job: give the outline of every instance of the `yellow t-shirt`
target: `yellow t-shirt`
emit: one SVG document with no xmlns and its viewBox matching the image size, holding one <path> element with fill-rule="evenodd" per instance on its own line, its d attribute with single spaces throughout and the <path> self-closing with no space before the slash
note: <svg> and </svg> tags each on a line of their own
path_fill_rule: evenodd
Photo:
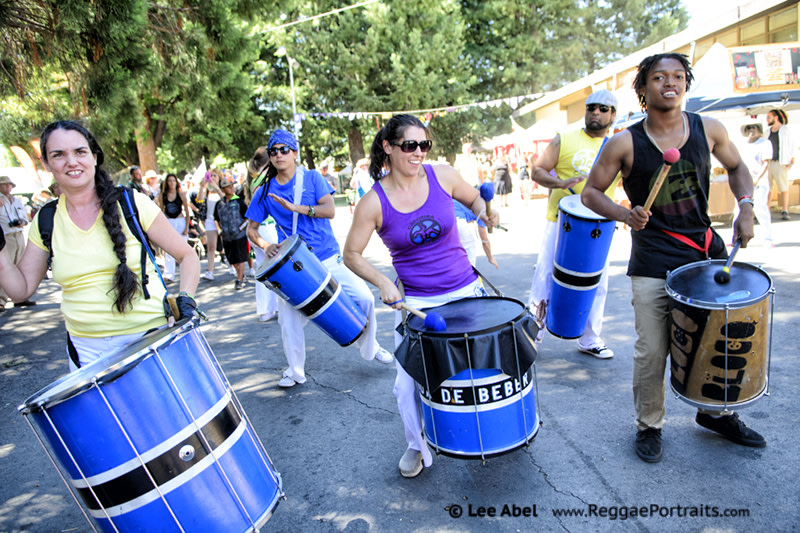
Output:
<svg viewBox="0 0 800 533">
<path fill-rule="evenodd" d="M 588 176 L 603 143 L 605 137 L 592 138 L 582 129 L 560 134 L 560 145 L 559 158 L 555 170 L 557 177 L 564 181 L 581 176 Z M 572 194 L 580 194 L 586 183 L 585 179 L 569 189 L 552 189 L 549 198 L 546 218 L 551 221 L 556 222 L 558 218 L 558 204 L 561 199 Z M 606 195 L 613 199 L 614 191 L 618 182 L 619 175 L 607 190 Z"/>
<path fill-rule="evenodd" d="M 52 238 L 53 258 L 52 265 L 53 279 L 61 286 L 63 291 L 61 309 L 65 319 L 66 328 L 71 336 L 98 338 L 143 332 L 166 323 L 162 302 L 165 291 L 149 258 L 147 262 L 149 299 L 145 300 L 141 291 L 133 298 L 133 307 L 122 315 L 114 307 L 113 277 L 119 262 L 100 212 L 92 227 L 86 231 L 78 228 L 70 218 L 62 194 L 54 216 Z M 126 261 L 141 285 L 141 244 L 130 232 L 121 209 L 117 203 L 121 228 L 126 237 Z M 143 230 L 147 231 L 160 212 L 158 206 L 143 194 L 135 192 L 134 196 Z M 46 251 L 39 232 L 37 215 L 32 222 L 28 238 L 33 244 Z"/>
</svg>

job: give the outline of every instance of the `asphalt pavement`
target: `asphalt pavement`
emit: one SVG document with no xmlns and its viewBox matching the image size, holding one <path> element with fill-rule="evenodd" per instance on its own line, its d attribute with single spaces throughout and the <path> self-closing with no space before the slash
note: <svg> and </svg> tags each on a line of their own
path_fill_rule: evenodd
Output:
<svg viewBox="0 0 800 533">
<path fill-rule="evenodd" d="M 611 360 L 599 360 L 578 352 L 575 341 L 546 336 L 535 365 L 540 429 L 531 445 L 485 462 L 436 455 L 433 466 L 414 479 L 401 478 L 396 465 L 406 446 L 393 390 L 395 367 L 361 360 L 355 347 L 342 348 L 313 325 L 306 326 L 308 382 L 287 390 L 277 387 L 285 365 L 278 323 L 258 323 L 252 281 L 241 291 L 233 291 L 233 277 L 218 268 L 215 282 L 202 281 L 196 298 L 211 319 L 200 326 L 282 479 L 285 496 L 263 530 L 294 532 L 497 531 L 726 531 L 792 531 L 800 529 L 798 411 L 790 409 L 796 365 L 800 288 L 797 264 L 800 247 L 800 214 L 787 222 L 774 215 L 775 248 L 757 242 L 738 252 L 737 260 L 759 265 L 772 277 L 775 289 L 769 393 L 740 411 L 742 419 L 765 436 L 769 445 L 761 450 L 737 446 L 694 424 L 695 409 L 668 392 L 663 461 L 645 464 L 634 453 L 635 430 L 631 382 L 634 333 L 630 283 L 625 273 L 630 246 L 629 233 L 619 227 L 610 254 L 610 278 L 603 337 L 616 354 Z M 79 532 L 92 531 L 17 406 L 67 372 L 59 288 L 46 280 L 35 295 L 36 307 L 8 309 L 0 314 L 0 532 Z M 544 221 L 544 198 L 528 202 L 514 197 L 510 208 L 497 207 L 508 231 L 495 231 L 491 237 L 499 270 L 479 256 L 478 267 L 505 295 L 526 303 Z M 378 341 L 393 349 L 393 311 L 378 304 Z M 375 235 L 365 255 L 388 274 L 391 258 Z M 342 244 L 351 218 L 348 208 L 338 208 L 334 226 Z M 730 223 L 715 226 L 724 238 L 731 239 Z"/>
</svg>

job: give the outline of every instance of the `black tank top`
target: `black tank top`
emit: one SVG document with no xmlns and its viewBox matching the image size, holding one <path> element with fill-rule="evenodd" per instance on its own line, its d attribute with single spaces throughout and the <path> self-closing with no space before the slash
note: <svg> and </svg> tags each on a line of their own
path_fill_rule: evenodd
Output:
<svg viewBox="0 0 800 533">
<path fill-rule="evenodd" d="M 168 200 L 165 192 L 164 201 L 164 212 L 167 218 L 178 218 L 181 214 L 183 205 L 180 195 L 176 194 L 176 198 L 172 201 Z"/>
<path fill-rule="evenodd" d="M 710 152 L 701 117 L 688 111 L 689 137 L 685 145 L 680 148 L 680 160 L 673 165 L 651 208 L 652 215 L 643 231 L 632 231 L 632 250 L 627 275 L 666 278 L 668 272 L 688 263 L 705 259 L 705 253 L 690 246 L 667 234 L 664 230 L 680 234 L 687 237 L 702 249 L 705 244 L 705 235 L 711 224 L 708 214 L 708 200 L 710 184 Z M 634 159 L 630 175 L 623 180 L 623 187 L 633 206 L 644 205 L 663 163 L 663 154 L 646 135 L 642 120 L 628 128 L 632 136 Z M 708 254 L 714 258 L 727 257 L 724 241 L 717 234 L 712 232 L 713 239 Z"/>
</svg>

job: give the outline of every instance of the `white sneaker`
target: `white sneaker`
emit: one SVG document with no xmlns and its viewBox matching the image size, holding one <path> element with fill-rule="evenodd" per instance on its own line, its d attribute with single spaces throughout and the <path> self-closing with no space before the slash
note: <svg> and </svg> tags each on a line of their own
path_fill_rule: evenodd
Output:
<svg viewBox="0 0 800 533">
<path fill-rule="evenodd" d="M 236 269 L 232 266 L 230 267 L 229 268 L 229 273 L 232 275 L 236 276 L 237 274 Z"/>
<path fill-rule="evenodd" d="M 269 322 L 277 319 L 278 315 L 277 311 L 274 311 L 276 312 L 261 314 L 259 317 L 259 321 L 262 322 Z"/>
<path fill-rule="evenodd" d="M 284 376 L 279 382 L 279 387 L 284 388 L 290 388 L 296 385 L 297 383 L 295 380 L 288 376 Z"/>
<path fill-rule="evenodd" d="M 202 277 L 204 277 L 202 278 L 209 281 L 213 281 L 214 279 L 214 275 L 212 272 L 208 271 L 206 271 Z"/>
<path fill-rule="evenodd" d="M 593 356 L 600 359 L 608 359 L 614 357 L 614 352 L 610 349 L 604 345 L 592 347 L 593 348 L 584 348 L 578 345 L 579 351 Z"/>
<path fill-rule="evenodd" d="M 383 364 L 388 364 L 392 363 L 394 359 L 392 353 L 381 347 L 379 347 L 378 351 L 375 353 L 374 360 L 379 362 Z"/>
<path fill-rule="evenodd" d="M 410 448 L 409 447 L 399 461 L 399 469 L 402 476 L 406 478 L 412 478 L 418 476 L 421 472 L 423 468 L 423 460 L 421 452 Z"/>
<path fill-rule="evenodd" d="M 249 271 L 249 276 L 255 278 L 256 274 L 255 270 L 254 268 L 250 268 Z"/>
</svg>

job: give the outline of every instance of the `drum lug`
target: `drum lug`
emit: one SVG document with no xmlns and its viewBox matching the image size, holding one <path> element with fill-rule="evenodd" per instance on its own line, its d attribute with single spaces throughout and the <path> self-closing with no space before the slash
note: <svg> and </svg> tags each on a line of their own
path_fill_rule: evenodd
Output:
<svg viewBox="0 0 800 533">
<path fill-rule="evenodd" d="M 182 461 L 188 462 L 194 459 L 195 454 L 195 450 L 193 446 L 189 445 L 185 445 L 180 448 L 179 452 L 179 456 Z"/>
<path fill-rule="evenodd" d="M 295 261 L 293 265 L 294 270 L 298 272 L 302 271 L 303 267 L 303 266 L 302 262 L 298 261 Z"/>
<path fill-rule="evenodd" d="M 565 232 L 570 232 L 571 230 L 571 226 L 568 220 L 563 224 L 563 228 Z"/>
<path fill-rule="evenodd" d="M 595 239 L 599 238 L 602 232 L 600 229 L 601 228 L 594 228 L 596 229 L 592 230 L 590 234 L 593 239 Z"/>
</svg>

